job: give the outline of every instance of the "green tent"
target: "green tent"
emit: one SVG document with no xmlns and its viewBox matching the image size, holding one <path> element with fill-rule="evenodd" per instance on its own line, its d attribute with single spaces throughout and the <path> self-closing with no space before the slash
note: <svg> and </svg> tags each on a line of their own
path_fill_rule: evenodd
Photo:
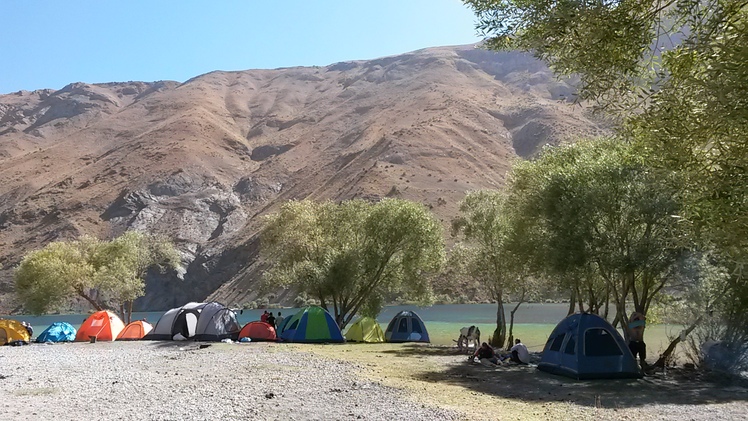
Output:
<svg viewBox="0 0 748 421">
<path fill-rule="evenodd" d="M 358 342 L 374 343 L 385 342 L 385 337 L 383 331 L 375 319 L 368 317 L 362 317 L 353 324 L 349 328 L 345 335 L 345 339 L 349 341 Z"/>
<path fill-rule="evenodd" d="M 288 322 L 284 321 L 280 335 L 282 340 L 292 342 L 344 342 L 342 334 L 338 326 L 330 314 L 324 308 L 317 306 L 311 306 L 302 309 L 288 320 Z"/>
</svg>

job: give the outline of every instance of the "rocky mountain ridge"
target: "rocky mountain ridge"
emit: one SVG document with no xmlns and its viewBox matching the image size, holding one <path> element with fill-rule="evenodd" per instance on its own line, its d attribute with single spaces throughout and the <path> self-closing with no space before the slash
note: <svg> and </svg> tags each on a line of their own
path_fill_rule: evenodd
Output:
<svg viewBox="0 0 748 421">
<path fill-rule="evenodd" d="M 59 90 L 20 91 L 0 97 L 0 313 L 19 309 L 12 288 L 12 269 L 24 254 L 51 241 L 87 234 L 107 238 L 131 228 L 163 233 L 176 240 L 185 264 L 180 274 L 149 274 L 145 297 L 135 302 L 138 309 L 160 310 L 192 300 L 216 299 L 235 306 L 258 298 L 258 283 L 263 265 L 258 261 L 260 218 L 286 200 L 401 197 L 425 203 L 446 225 L 456 213 L 458 204 L 467 190 L 501 187 L 513 159 L 530 156 L 544 145 L 575 136 L 596 134 L 602 130 L 583 107 L 569 105 L 574 91 L 571 83 L 558 79 L 541 63 L 521 53 L 496 53 L 469 46 L 431 48 L 374 60 L 342 62 L 327 66 L 208 73 L 182 83 L 170 81 L 93 84 L 73 83 Z M 288 303 L 296 297 L 293 291 L 278 291 L 276 299 Z"/>
</svg>

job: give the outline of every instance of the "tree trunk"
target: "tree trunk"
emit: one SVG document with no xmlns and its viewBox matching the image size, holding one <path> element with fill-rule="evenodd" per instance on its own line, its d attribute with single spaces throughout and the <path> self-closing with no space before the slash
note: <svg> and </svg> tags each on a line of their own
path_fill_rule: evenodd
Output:
<svg viewBox="0 0 748 421">
<path fill-rule="evenodd" d="M 606 283 L 605 301 L 604 306 L 605 304 L 604 319 L 608 320 L 610 304 L 610 289 L 608 285 Z"/>
<path fill-rule="evenodd" d="M 127 319 L 126 316 L 125 305 L 123 301 L 122 303 L 120 303 L 119 313 L 121 318 L 123 321 Z"/>
<path fill-rule="evenodd" d="M 576 299 L 576 294 L 574 289 L 572 287 L 569 303 L 569 308 L 567 312 L 567 316 L 574 314 L 574 311 Z"/>
<path fill-rule="evenodd" d="M 128 301 L 127 318 L 127 322 L 126 323 L 128 324 L 132 322 L 132 316 L 133 300 L 129 300 L 131 301 Z"/>
<path fill-rule="evenodd" d="M 505 343 L 506 337 L 506 320 L 504 312 L 503 298 L 501 294 L 497 294 L 497 325 L 492 338 L 491 345 L 495 348 L 503 348 Z"/>
<path fill-rule="evenodd" d="M 523 302 L 522 298 L 517 304 L 510 312 L 510 321 L 508 338 L 507 343 L 507 348 L 510 348 L 513 344 L 514 339 L 513 334 L 513 327 L 515 315 L 515 313 Z"/>
<path fill-rule="evenodd" d="M 101 305 L 84 292 L 82 290 L 78 290 L 78 295 L 79 295 L 85 299 L 98 311 L 102 311 L 103 309 Z"/>
<path fill-rule="evenodd" d="M 679 336 L 672 341 L 668 347 L 660 356 L 653 366 L 656 367 L 663 368 L 666 362 L 682 339 L 681 338 L 685 339 L 697 326 L 701 321 L 703 317 L 699 317 L 693 324 L 686 329 L 681 332 Z"/>
</svg>

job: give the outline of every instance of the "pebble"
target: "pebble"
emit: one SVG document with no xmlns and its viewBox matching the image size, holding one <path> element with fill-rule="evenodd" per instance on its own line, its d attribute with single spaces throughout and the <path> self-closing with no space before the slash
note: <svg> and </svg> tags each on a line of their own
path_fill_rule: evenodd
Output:
<svg viewBox="0 0 748 421">
<path fill-rule="evenodd" d="M 364 414 L 367 419 L 448 420 L 460 419 L 456 412 L 422 404 L 407 392 L 362 380 L 358 375 L 361 369 L 354 364 L 321 358 L 277 344 L 222 344 L 210 347 L 178 347 L 169 342 L 142 342 L 80 343 L 0 348 L 0 356 L 23 371 L 23 376 L 3 376 L 0 389 L 4 404 L 0 408 L 0 418 L 30 419 L 43 408 L 55 408 L 55 421 L 79 419 L 118 420 L 186 420 L 239 419 L 272 420 L 280 419 L 333 420 L 355 419 Z M 353 402 L 356 409 L 355 414 L 350 414 Z"/>
</svg>

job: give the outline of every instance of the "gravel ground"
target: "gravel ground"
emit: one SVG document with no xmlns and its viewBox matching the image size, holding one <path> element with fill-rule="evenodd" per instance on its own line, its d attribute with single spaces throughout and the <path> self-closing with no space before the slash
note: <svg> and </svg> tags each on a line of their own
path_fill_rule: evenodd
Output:
<svg viewBox="0 0 748 421">
<path fill-rule="evenodd" d="M 357 375 L 362 368 L 353 362 L 336 361 L 297 351 L 283 344 L 211 344 L 155 342 L 90 343 L 0 347 L 0 393 L 3 397 L 0 419 L 37 419 L 154 420 L 213 419 L 293 420 L 404 419 L 413 420 L 458 419 L 457 413 L 419 403 L 408 392 L 383 386 L 378 382 L 361 380 Z"/>
</svg>

